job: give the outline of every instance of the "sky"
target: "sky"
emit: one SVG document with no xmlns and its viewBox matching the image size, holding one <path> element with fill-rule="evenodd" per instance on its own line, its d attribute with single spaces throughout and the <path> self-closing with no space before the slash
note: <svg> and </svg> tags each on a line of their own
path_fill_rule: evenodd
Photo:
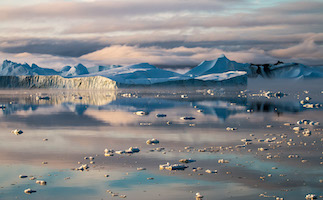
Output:
<svg viewBox="0 0 323 200">
<path fill-rule="evenodd" d="M 116 64 L 125 65 L 147 62 L 158 66 L 172 68 L 185 68 L 194 66 L 204 60 L 213 60 L 223 54 L 230 59 L 238 62 L 259 63 L 273 63 L 279 60 L 286 62 L 297 62 L 309 65 L 323 65 L 323 0 L 293 1 L 289 0 L 155 0 L 20 0 L 0 1 L 0 59 L 7 59 L 17 62 L 35 63 L 42 67 L 54 68 L 59 69 L 66 65 L 74 65 L 82 63 L 88 66 Z"/>
</svg>

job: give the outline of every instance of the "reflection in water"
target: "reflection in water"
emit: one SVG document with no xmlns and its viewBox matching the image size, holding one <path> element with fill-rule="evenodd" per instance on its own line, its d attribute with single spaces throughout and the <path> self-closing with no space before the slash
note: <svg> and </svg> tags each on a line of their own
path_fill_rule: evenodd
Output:
<svg viewBox="0 0 323 200">
<path fill-rule="evenodd" d="M 260 91 L 228 91 L 220 89 L 214 90 L 151 93 L 146 91 L 136 91 L 126 95 L 124 91 L 119 92 L 35 91 L 22 92 L 0 91 L 0 104 L 5 105 L 0 116 L 1 127 L 0 134 L 0 197 L 7 199 L 23 199 L 27 196 L 22 191 L 27 188 L 36 189 L 36 193 L 31 195 L 32 199 L 57 199 L 56 194 L 62 199 L 105 199 L 111 195 L 106 190 L 127 195 L 127 199 L 194 199 L 196 192 L 200 192 L 208 199 L 259 199 L 259 194 L 266 191 L 269 196 L 280 196 L 293 199 L 311 192 L 319 194 L 321 190 L 320 180 L 323 179 L 320 161 L 320 157 L 323 150 L 320 132 L 321 126 L 316 127 L 304 126 L 312 131 L 312 135 L 308 138 L 299 133 L 295 134 L 291 126 L 283 126 L 285 122 L 295 123 L 302 118 L 319 121 L 322 109 L 307 109 L 302 107 L 298 101 L 308 94 L 291 94 L 281 99 L 270 99 L 252 94 Z M 191 158 L 197 161 L 189 164 L 189 169 L 179 172 L 158 171 L 158 165 L 169 162 L 173 164 L 184 158 Z M 115 155 L 111 157 L 103 157 L 104 149 L 124 150 L 132 146 L 140 148 L 140 153 L 129 155 Z M 40 186 L 28 179 L 18 179 L 20 174 L 33 175 L 48 182 L 47 186 Z M 69 170 L 82 164 L 89 164 L 89 171 L 80 172 Z M 315 91 L 310 94 L 314 102 L 321 103 L 322 97 Z M 157 145 L 146 145 L 146 139 L 157 138 L 161 142 Z M 24 134 L 17 136 L 9 132 L 16 128 L 22 129 Z M 205 169 L 218 170 L 218 174 L 206 174 Z M 144 111 L 149 114 L 142 116 L 134 115 L 135 111 Z M 190 121 L 180 120 L 184 116 L 197 118 Z M 93 155 L 95 163 L 82 159 Z M 299 158 L 287 159 L 289 154 L 298 154 Z M 218 159 L 226 159 L 230 162 L 226 164 L 218 163 Z M 237 131 L 226 131 L 226 127 L 237 127 Z M 145 167 L 147 171 L 137 171 L 137 167 Z M 162 118 L 155 117 L 159 113 L 167 114 Z M 195 173 L 191 168 L 203 167 Z M 262 152 L 257 149 L 265 147 L 269 150 Z M 247 144 L 241 140 L 246 138 L 251 141 Z M 161 146 L 166 150 L 156 150 Z M 49 162 L 44 166 L 43 161 Z"/>
<path fill-rule="evenodd" d="M 222 121 L 226 121 L 231 116 L 239 113 L 254 112 L 258 112 L 295 113 L 303 111 L 307 109 L 300 105 L 297 99 L 286 101 L 270 101 L 264 98 L 254 99 L 247 96 L 241 97 L 232 97 L 232 93 L 230 93 L 231 98 L 224 95 L 220 97 L 208 96 L 203 96 L 199 93 L 191 94 L 192 97 L 186 99 L 178 98 L 180 94 L 152 97 L 146 97 L 145 94 L 139 96 L 137 95 L 133 98 L 126 98 L 115 92 L 104 92 L 100 93 L 96 92 L 46 92 L 48 93 L 26 95 L 13 101 L 11 99 L 2 99 L 1 103 L 7 107 L 1 110 L 4 115 L 10 115 L 20 111 L 35 111 L 40 108 L 45 109 L 55 106 L 60 106 L 79 115 L 83 115 L 88 109 L 95 110 L 100 110 L 113 111 L 117 110 L 131 113 L 140 110 L 144 111 L 148 113 L 160 110 L 178 108 L 187 109 L 196 108 L 201 110 L 203 115 L 214 115 Z M 44 99 L 38 100 L 39 96 L 45 96 L 50 98 L 48 100 Z"/>
</svg>

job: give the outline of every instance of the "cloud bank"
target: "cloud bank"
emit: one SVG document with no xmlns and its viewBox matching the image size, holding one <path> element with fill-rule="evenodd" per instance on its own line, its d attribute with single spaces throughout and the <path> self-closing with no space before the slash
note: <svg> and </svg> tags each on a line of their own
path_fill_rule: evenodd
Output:
<svg viewBox="0 0 323 200">
<path fill-rule="evenodd" d="M 224 53 L 231 59 L 241 62 L 251 62 L 255 63 L 274 62 L 278 60 L 301 62 L 310 65 L 323 65 L 322 51 L 323 47 L 323 2 L 318 0 L 308 1 L 294 1 L 286 0 L 282 1 L 224 0 L 202 0 L 197 3 L 195 0 L 173 0 L 155 1 L 141 0 L 137 1 L 127 0 L 120 1 L 114 0 L 107 1 L 101 0 L 59 0 L 55 1 L 47 0 L 31 0 L 25 3 L 20 0 L 11 0 L 10 3 L 0 2 L 0 58 L 21 60 L 44 63 L 49 65 L 72 64 L 76 62 L 86 62 L 91 65 L 100 64 L 131 64 L 141 62 L 171 66 L 190 66 L 203 60 L 211 60 Z"/>
</svg>

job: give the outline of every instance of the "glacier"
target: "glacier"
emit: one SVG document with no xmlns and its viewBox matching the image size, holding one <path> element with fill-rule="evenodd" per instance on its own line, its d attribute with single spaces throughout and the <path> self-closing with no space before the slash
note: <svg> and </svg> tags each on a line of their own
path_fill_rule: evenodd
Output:
<svg viewBox="0 0 323 200">
<path fill-rule="evenodd" d="M 319 70 L 314 67 L 310 67 L 302 64 L 296 63 L 284 63 L 279 61 L 274 64 L 261 64 L 243 63 L 239 63 L 235 61 L 232 61 L 223 55 L 222 55 L 217 59 L 209 61 L 204 61 L 194 68 L 189 71 L 185 74 L 192 77 L 196 77 L 206 75 L 217 73 L 223 73 L 231 71 L 241 71 L 246 72 L 249 78 L 254 78 L 258 77 L 267 78 L 292 79 L 317 78 L 323 78 L 323 71 Z"/>
<path fill-rule="evenodd" d="M 226 56 L 223 55 L 216 59 L 209 61 L 204 61 L 183 75 L 175 72 L 158 68 L 148 63 L 141 63 L 127 66 L 113 65 L 92 67 L 88 68 L 81 64 L 74 66 L 65 66 L 59 71 L 52 69 L 42 68 L 34 64 L 30 65 L 26 63 L 21 64 L 6 60 L 3 63 L 0 69 L 0 88 L 49 88 L 82 89 L 107 89 L 130 88 L 135 86 L 154 87 L 154 86 L 175 87 L 197 86 L 200 87 L 209 86 L 246 85 L 249 78 L 259 77 L 268 78 L 294 79 L 323 78 L 323 72 L 315 68 L 296 63 L 288 63 L 278 62 L 274 64 L 263 64 L 241 63 L 229 60 Z"/>
</svg>

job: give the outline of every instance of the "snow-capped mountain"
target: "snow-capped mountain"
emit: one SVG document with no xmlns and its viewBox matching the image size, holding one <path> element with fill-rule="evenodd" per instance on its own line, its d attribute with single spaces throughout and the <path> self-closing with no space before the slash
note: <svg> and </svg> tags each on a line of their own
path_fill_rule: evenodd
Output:
<svg viewBox="0 0 323 200">
<path fill-rule="evenodd" d="M 257 77 L 259 76 L 265 78 L 299 78 L 297 79 L 304 78 L 323 78 L 323 72 L 313 67 L 310 67 L 302 64 L 296 63 L 284 63 L 279 61 L 274 64 L 259 64 L 239 63 L 230 60 L 223 55 L 218 58 L 219 59 L 208 61 L 203 61 L 203 62 L 186 73 L 185 75 L 192 77 L 196 77 L 200 76 L 216 74 L 223 73 L 231 71 L 243 71 L 247 73 L 248 77 Z"/>
<path fill-rule="evenodd" d="M 18 87 L 37 88 L 42 87 L 80 89 L 86 89 L 105 88 L 114 89 L 120 87 L 127 87 L 136 85 L 140 86 L 144 85 L 167 86 L 207 86 L 216 84 L 225 85 L 246 85 L 247 81 L 247 77 L 284 78 L 302 79 L 305 78 L 323 78 L 323 72 L 315 68 L 295 63 L 286 63 L 278 62 L 275 64 L 255 64 L 239 63 L 230 60 L 223 55 L 217 59 L 210 61 L 205 61 L 185 74 L 181 74 L 171 71 L 161 69 L 147 63 L 142 63 L 123 67 L 118 65 L 92 67 L 89 71 L 84 65 L 80 64 L 73 67 L 69 66 L 65 66 L 59 72 L 53 69 L 41 68 L 34 64 L 30 67 L 27 63 L 23 64 L 16 63 L 6 60 L 3 63 L 0 70 L 0 87 Z"/>
<path fill-rule="evenodd" d="M 57 75 L 60 73 L 52 69 L 42 68 L 38 67 L 36 64 L 32 64 L 32 66 L 26 63 L 25 64 L 21 64 L 5 60 L 2 65 L 0 71 L 0 75 L 3 76 L 9 76 L 28 75 Z"/>
<path fill-rule="evenodd" d="M 222 73 L 230 71 L 245 71 L 250 73 L 250 69 L 249 68 L 250 64 L 244 64 L 229 60 L 225 55 L 222 55 L 217 59 L 209 61 L 204 61 L 200 63 L 200 64 L 189 71 L 184 75 L 187 75 L 193 77 L 218 73 Z"/>
<path fill-rule="evenodd" d="M 166 70 L 161 69 L 147 63 L 141 63 L 139 64 L 133 65 L 115 68 L 113 69 L 107 70 L 97 73 L 92 74 L 92 75 L 97 76 L 101 76 L 109 78 L 119 83 L 128 84 L 151 84 L 173 80 L 184 79 L 189 77 L 183 77 L 183 75 L 178 73 Z"/>
<path fill-rule="evenodd" d="M 123 67 L 120 65 L 109 65 L 107 66 L 96 66 L 87 68 L 89 73 L 92 74 L 90 73 L 95 73 L 108 70 L 120 67 Z"/>
<path fill-rule="evenodd" d="M 88 70 L 87 69 L 84 65 L 80 64 L 77 64 L 79 65 L 73 67 L 67 66 L 66 66 L 62 69 L 65 71 L 61 71 L 61 76 L 67 77 L 76 76 L 87 74 L 89 74 Z"/>
<path fill-rule="evenodd" d="M 323 76 L 323 71 L 320 70 L 313 67 L 306 66 L 302 64 L 296 63 L 288 63 L 278 62 L 275 64 L 268 64 L 258 65 L 250 64 L 250 68 L 252 72 L 251 76 L 257 76 L 257 75 L 261 76 L 265 78 L 299 78 L 297 79 L 306 78 L 322 78 Z"/>
</svg>

